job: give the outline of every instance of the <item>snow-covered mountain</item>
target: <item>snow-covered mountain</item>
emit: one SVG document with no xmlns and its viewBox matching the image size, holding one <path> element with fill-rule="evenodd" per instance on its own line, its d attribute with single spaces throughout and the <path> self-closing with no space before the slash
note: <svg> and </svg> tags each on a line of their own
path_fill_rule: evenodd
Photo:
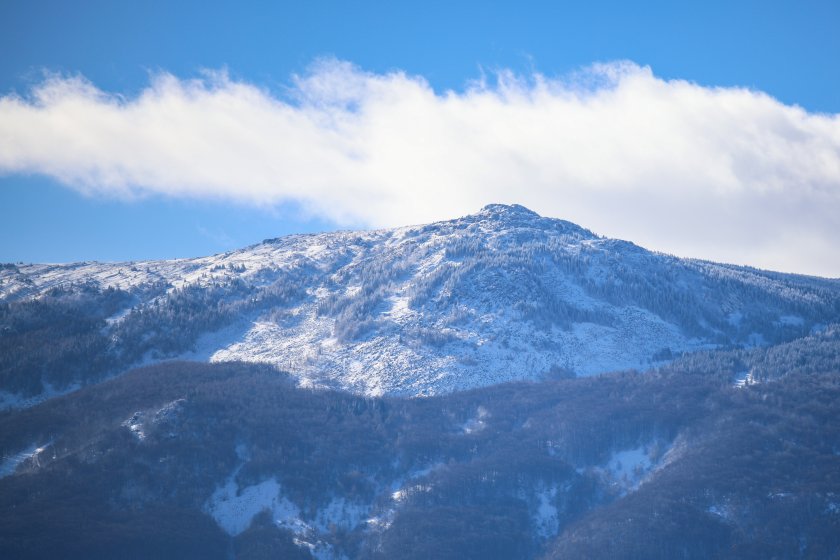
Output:
<svg viewBox="0 0 840 560">
<path fill-rule="evenodd" d="M 7 306 L 33 299 L 70 298 L 80 292 L 118 294 L 99 328 L 116 367 L 177 357 L 202 360 L 267 362 L 291 373 L 305 386 L 331 386 L 369 395 L 427 395 L 455 391 L 518 379 L 591 374 L 619 369 L 651 367 L 685 351 L 731 345 L 754 345 L 793 339 L 840 318 L 840 282 L 685 259 L 651 252 L 625 241 L 604 238 L 567 221 L 542 217 L 522 206 L 490 205 L 473 215 L 439 223 L 386 230 L 287 236 L 212 257 L 145 262 L 5 265 L 0 270 L 0 302 Z"/>
</svg>

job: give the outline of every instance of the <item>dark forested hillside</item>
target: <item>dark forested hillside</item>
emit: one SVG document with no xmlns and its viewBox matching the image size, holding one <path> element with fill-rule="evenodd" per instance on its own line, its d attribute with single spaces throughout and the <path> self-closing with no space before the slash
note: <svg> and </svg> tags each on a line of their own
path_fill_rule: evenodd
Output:
<svg viewBox="0 0 840 560">
<path fill-rule="evenodd" d="M 143 368 L 25 410 L 0 414 L 0 449 L 4 458 L 0 481 L 0 556 L 11 558 L 307 558 L 711 558 L 831 558 L 840 552 L 840 332 L 832 327 L 818 334 L 774 347 L 690 354 L 655 371 L 506 384 L 426 399 L 373 398 L 297 387 L 291 378 L 263 365 L 174 362 Z"/>
</svg>

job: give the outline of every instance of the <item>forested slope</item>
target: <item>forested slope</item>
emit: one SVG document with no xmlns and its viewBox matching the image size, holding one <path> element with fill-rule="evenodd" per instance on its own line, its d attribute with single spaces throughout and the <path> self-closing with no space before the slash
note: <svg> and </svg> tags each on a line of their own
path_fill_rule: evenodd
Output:
<svg viewBox="0 0 840 560">
<path fill-rule="evenodd" d="M 297 557 L 404 558 L 828 558 L 840 551 L 840 335 L 831 327 L 821 333 L 774 347 L 693 353 L 649 373 L 623 372 L 594 377 L 512 383 L 423 399 L 377 398 L 297 387 L 293 378 L 262 365 L 175 362 L 148 367 L 27 409 L 0 415 L 0 447 L 5 458 L 0 483 L 0 556 L 22 558 L 156 557 L 239 558 Z M 755 373 L 750 383 L 734 386 L 746 371 Z"/>
</svg>

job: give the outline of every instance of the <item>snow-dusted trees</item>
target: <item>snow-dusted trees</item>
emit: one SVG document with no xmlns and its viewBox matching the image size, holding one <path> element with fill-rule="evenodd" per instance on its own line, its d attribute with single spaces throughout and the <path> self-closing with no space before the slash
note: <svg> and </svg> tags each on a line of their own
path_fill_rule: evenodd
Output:
<svg viewBox="0 0 840 560">
<path fill-rule="evenodd" d="M 29 396 L 40 394 L 47 385 L 60 389 L 74 382 L 98 378 L 108 371 L 116 362 L 109 353 L 110 341 L 103 331 L 107 327 L 106 319 L 130 301 L 129 293 L 110 288 L 102 291 L 90 284 L 60 286 L 52 289 L 39 299 L 0 303 L 0 389 Z"/>
</svg>

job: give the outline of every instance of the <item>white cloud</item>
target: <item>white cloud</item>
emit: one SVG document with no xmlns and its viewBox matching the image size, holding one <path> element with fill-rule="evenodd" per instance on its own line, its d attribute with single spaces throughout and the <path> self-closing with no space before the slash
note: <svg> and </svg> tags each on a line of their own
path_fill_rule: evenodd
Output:
<svg viewBox="0 0 840 560">
<path fill-rule="evenodd" d="M 316 214 L 343 224 L 388 226 L 418 223 L 472 213 L 488 202 L 517 202 L 546 215 L 567 218 L 595 231 L 672 253 L 840 277 L 840 254 L 835 245 L 840 236 L 840 115 L 815 114 L 783 104 L 763 93 L 739 88 L 710 88 L 683 81 L 658 79 L 649 69 L 629 63 L 600 64 L 558 80 L 538 74 L 524 78 L 503 71 L 491 83 L 476 81 L 462 91 L 435 92 L 424 79 L 399 72 L 372 74 L 340 61 L 321 61 L 280 96 L 216 72 L 192 81 L 161 73 L 139 95 L 128 98 L 103 92 L 82 78 L 51 77 L 36 86 L 27 97 L 0 96 L 0 173 L 43 173 L 85 193 L 132 196 L 154 193 L 180 197 L 212 197 L 262 205 L 292 200 Z"/>
</svg>

